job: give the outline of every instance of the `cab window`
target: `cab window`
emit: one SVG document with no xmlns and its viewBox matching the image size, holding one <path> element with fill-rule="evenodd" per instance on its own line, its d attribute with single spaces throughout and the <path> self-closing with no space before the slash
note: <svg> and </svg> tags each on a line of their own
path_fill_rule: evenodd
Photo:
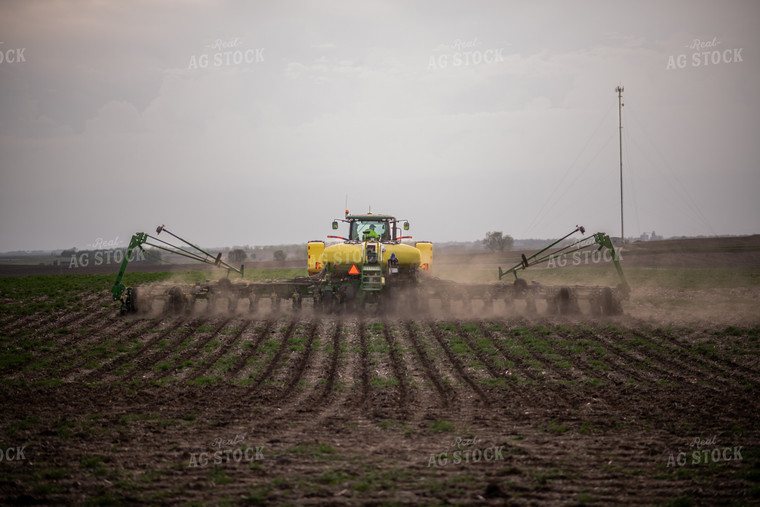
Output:
<svg viewBox="0 0 760 507">
<path fill-rule="evenodd" d="M 382 221 L 362 221 L 356 220 L 351 225 L 351 230 L 350 239 L 355 240 L 362 240 L 365 236 L 365 231 L 375 231 L 368 233 L 369 237 L 377 237 L 382 241 L 386 241 L 390 238 L 389 229 L 386 222 Z"/>
</svg>

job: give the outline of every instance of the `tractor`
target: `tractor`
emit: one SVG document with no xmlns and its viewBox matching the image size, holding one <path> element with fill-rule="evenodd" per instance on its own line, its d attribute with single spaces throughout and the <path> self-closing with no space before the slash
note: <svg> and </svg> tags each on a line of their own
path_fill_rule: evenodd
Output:
<svg viewBox="0 0 760 507">
<path fill-rule="evenodd" d="M 409 231 L 409 222 L 397 220 L 394 216 L 370 213 L 351 214 L 346 210 L 344 219 L 340 220 L 348 225 L 348 237 L 330 235 L 328 239 L 337 239 L 343 242 L 327 246 L 320 240 L 307 243 L 308 263 L 308 275 L 321 278 L 313 296 L 315 307 L 322 308 L 329 312 L 338 307 L 347 306 L 351 308 L 362 307 L 368 304 L 389 305 L 401 292 L 412 293 L 420 282 L 420 274 L 431 268 L 433 245 L 429 242 L 417 242 L 413 245 L 401 243 L 405 239 L 411 239 L 411 236 L 404 236 L 402 231 Z M 333 220 L 332 230 L 339 230 L 339 220 Z"/>
<path fill-rule="evenodd" d="M 132 237 L 112 290 L 113 300 L 121 302 L 121 314 L 152 310 L 153 300 L 164 300 L 164 310 L 180 313 L 196 311 L 199 301 L 205 301 L 206 312 L 214 310 L 221 300 L 226 301 L 228 311 L 237 312 L 241 301 L 247 300 L 250 313 L 256 311 L 262 301 L 269 300 L 271 309 L 279 309 L 281 301 L 290 300 L 294 310 L 301 309 L 304 301 L 310 301 L 314 312 L 367 311 L 370 307 L 382 312 L 392 312 L 402 308 L 406 311 L 422 312 L 434 304 L 442 311 L 448 312 L 455 301 L 466 313 L 475 301 L 481 301 L 484 311 L 494 311 L 494 302 L 503 301 L 507 308 L 514 308 L 521 302 L 523 314 L 537 313 L 539 302 L 548 314 L 570 314 L 579 312 L 581 302 L 595 315 L 614 315 L 622 313 L 622 301 L 628 298 L 630 290 L 609 235 L 600 233 L 572 242 L 565 241 L 573 234 L 585 234 L 585 228 L 578 226 L 568 234 L 530 256 L 522 255 L 520 262 L 505 271 L 499 266 L 498 279 L 490 283 L 459 283 L 432 277 L 433 243 L 424 241 L 402 243 L 413 238 L 405 235 L 410 222 L 388 215 L 368 213 L 351 215 L 347 209 L 343 218 L 332 221 L 332 230 L 337 231 L 342 221 L 348 227 L 347 236 L 330 235 L 326 238 L 339 241 L 328 245 L 321 240 L 307 242 L 307 275 L 289 279 L 264 282 L 243 281 L 244 264 L 239 269 L 222 261 L 220 253 L 215 256 L 169 231 L 162 225 L 156 229 L 156 236 L 138 232 Z M 144 244 L 228 270 L 226 278 L 193 285 L 176 285 L 145 287 L 126 287 L 121 281 L 134 248 L 143 249 Z M 546 286 L 519 278 L 518 272 L 548 261 L 557 253 L 578 251 L 595 246 L 609 250 L 621 282 L 617 287 L 575 286 Z M 183 244 L 175 245 L 157 237 L 163 231 Z M 229 278 L 234 272 L 242 277 L 237 282 Z M 509 274 L 515 275 L 512 282 L 502 281 Z"/>
</svg>

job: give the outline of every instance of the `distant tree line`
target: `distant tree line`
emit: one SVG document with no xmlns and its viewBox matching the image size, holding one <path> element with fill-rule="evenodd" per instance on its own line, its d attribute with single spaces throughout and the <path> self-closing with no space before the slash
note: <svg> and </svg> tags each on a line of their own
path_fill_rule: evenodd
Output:
<svg viewBox="0 0 760 507">
<path fill-rule="evenodd" d="M 248 257 L 247 253 L 242 249 L 232 249 L 228 254 L 228 261 L 235 263 L 241 263 L 245 261 Z M 255 253 L 254 256 L 255 259 Z"/>
<path fill-rule="evenodd" d="M 501 253 L 505 251 L 511 251 L 514 244 L 514 240 L 511 235 L 506 235 L 502 232 L 498 231 L 487 232 L 485 238 L 482 240 L 484 245 L 492 252 L 497 252 Z"/>
</svg>

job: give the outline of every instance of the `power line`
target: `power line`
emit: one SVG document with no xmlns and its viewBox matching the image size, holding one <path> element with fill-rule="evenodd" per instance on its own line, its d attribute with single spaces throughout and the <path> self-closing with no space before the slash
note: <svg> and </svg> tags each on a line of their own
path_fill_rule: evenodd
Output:
<svg viewBox="0 0 760 507">
<path fill-rule="evenodd" d="M 556 195 L 563 185 L 578 161 L 584 153 L 593 139 L 594 139 L 612 110 L 613 104 L 611 103 L 609 107 L 594 130 L 589 137 L 582 148 L 573 161 L 568 167 L 552 192 L 548 194 L 547 198 L 523 234 L 523 237 L 528 237 L 534 227 L 541 223 L 549 212 L 553 210 L 556 205 L 560 195 Z M 609 138 L 602 148 L 609 142 Z M 599 152 L 591 159 L 595 159 Z"/>
<path fill-rule="evenodd" d="M 631 110 L 631 117 L 644 134 L 650 145 L 659 157 L 662 163 L 660 164 L 666 171 L 661 171 L 659 165 L 654 163 L 649 159 L 651 166 L 657 170 L 671 188 L 675 194 L 679 194 L 688 208 L 710 231 L 714 236 L 716 234 L 710 223 L 690 194 L 687 187 L 682 183 L 658 146 L 654 142 L 643 124 L 633 110 Z M 639 145 L 639 149 L 649 158 L 646 152 Z M 631 137 L 631 140 L 635 143 L 635 139 Z"/>
</svg>

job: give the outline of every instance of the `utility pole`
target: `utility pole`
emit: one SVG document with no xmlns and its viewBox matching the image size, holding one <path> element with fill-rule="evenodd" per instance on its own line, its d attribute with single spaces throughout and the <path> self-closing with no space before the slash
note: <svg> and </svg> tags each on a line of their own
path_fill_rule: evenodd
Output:
<svg viewBox="0 0 760 507">
<path fill-rule="evenodd" d="M 621 224 L 621 243 L 625 243 L 623 212 L 623 173 L 622 144 L 622 93 L 624 89 L 623 85 L 616 87 L 615 91 L 618 93 L 619 103 L 619 132 L 620 154 L 620 196 L 621 204 L 620 202 Z"/>
</svg>

